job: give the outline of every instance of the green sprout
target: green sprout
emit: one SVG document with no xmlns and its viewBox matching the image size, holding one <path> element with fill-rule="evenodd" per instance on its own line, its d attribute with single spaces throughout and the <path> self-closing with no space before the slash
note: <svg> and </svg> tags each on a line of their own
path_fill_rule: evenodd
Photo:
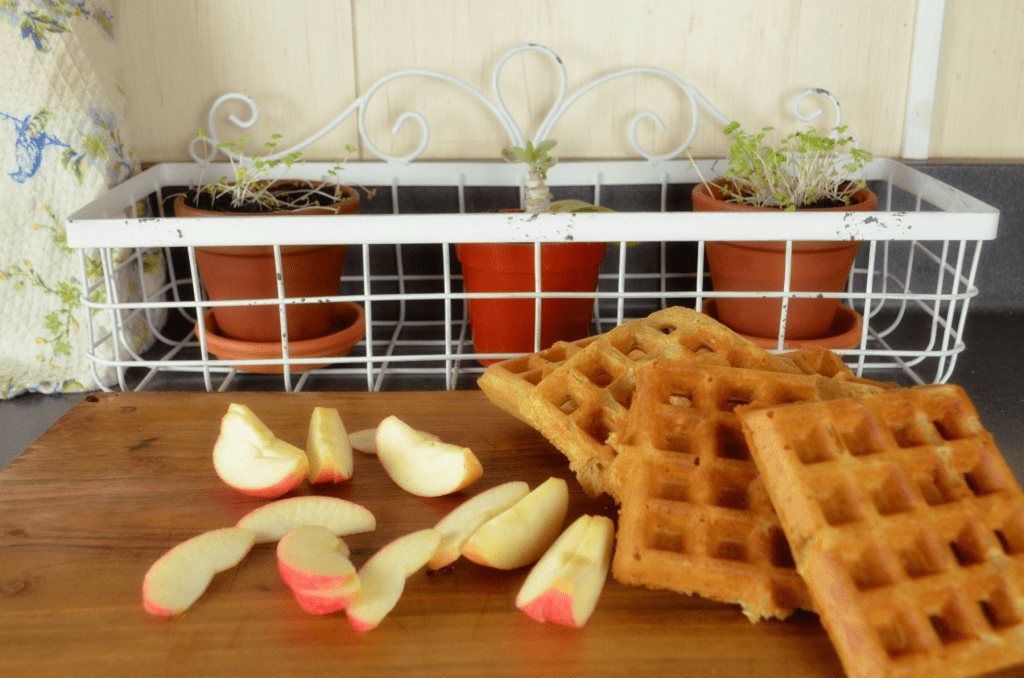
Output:
<svg viewBox="0 0 1024 678">
<path fill-rule="evenodd" d="M 216 144 L 215 149 L 224 150 L 232 169 L 232 176 L 222 176 L 215 182 L 204 185 L 200 190 L 210 195 L 211 200 L 215 201 L 225 195 L 230 196 L 230 203 L 233 208 L 241 208 L 247 205 L 259 204 L 266 211 L 296 210 L 321 205 L 325 202 L 339 202 L 344 196 L 343 186 L 337 181 L 346 161 L 357 149 L 346 144 L 347 157 L 339 162 L 335 157 L 333 166 L 327 173 L 335 182 L 308 182 L 308 187 L 297 191 L 292 188 L 285 194 L 273 189 L 277 180 L 270 179 L 271 171 L 282 165 L 287 169 L 304 162 L 301 153 L 296 151 L 275 160 L 257 156 L 246 156 L 245 151 L 247 145 L 252 142 L 252 135 L 245 135 L 237 140 Z M 273 134 L 270 141 L 263 143 L 271 156 L 281 135 Z M 205 132 L 201 129 L 195 134 L 199 138 L 206 138 Z M 373 197 L 373 191 L 367 191 L 369 199 Z"/>
<path fill-rule="evenodd" d="M 813 129 L 803 132 L 794 132 L 775 145 L 765 140 L 774 129 L 766 126 L 758 134 L 746 134 L 735 120 L 722 130 L 730 139 L 728 166 L 718 187 L 730 202 L 792 211 L 802 207 L 813 207 L 818 203 L 833 203 L 850 204 L 852 195 L 866 185 L 863 179 L 852 179 L 872 158 L 871 154 L 852 145 L 854 140 L 846 134 L 847 126 L 838 126 L 826 137 Z"/>
</svg>

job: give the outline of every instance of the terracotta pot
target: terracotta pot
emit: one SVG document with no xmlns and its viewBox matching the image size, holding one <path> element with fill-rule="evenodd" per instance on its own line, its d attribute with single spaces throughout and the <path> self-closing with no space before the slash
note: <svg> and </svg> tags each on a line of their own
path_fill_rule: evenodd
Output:
<svg viewBox="0 0 1024 678">
<path fill-rule="evenodd" d="M 197 265 L 209 299 L 216 301 L 247 299 L 277 298 L 278 294 L 273 248 L 268 246 L 195 247 Z M 346 252 L 345 245 L 314 245 L 310 246 L 281 246 L 285 293 L 287 297 L 320 298 L 337 295 Z M 281 342 L 279 306 L 274 305 L 254 306 L 225 306 L 212 309 L 220 332 L 225 338 L 256 342 Z M 332 330 L 333 314 L 326 303 L 289 304 L 286 309 L 289 340 L 299 341 L 326 335 Z M 303 209 L 300 214 L 356 214 L 359 210 L 359 197 L 355 189 L 343 187 L 346 198 L 332 206 Z M 184 196 L 178 196 L 174 203 L 175 215 L 181 217 L 246 216 L 252 215 L 201 210 L 185 203 Z"/>
<path fill-rule="evenodd" d="M 824 336 L 813 339 L 786 339 L 783 346 L 784 350 L 795 350 L 809 348 L 827 348 L 831 350 L 853 349 L 859 346 L 862 337 L 863 319 L 860 313 L 846 306 L 840 304 L 834 318 L 832 325 Z M 778 346 L 777 335 L 770 337 L 760 337 L 738 333 L 744 338 L 762 348 L 775 350 Z M 703 302 L 702 311 L 713 318 L 719 321 L 716 305 L 717 299 L 708 299 Z"/>
<path fill-rule="evenodd" d="M 366 331 L 364 309 L 358 304 L 347 302 L 321 304 L 330 315 L 331 324 L 328 332 L 322 336 L 300 341 L 289 341 L 289 358 L 345 357 L 357 343 L 364 338 Z M 252 359 L 280 359 L 283 354 L 279 337 L 269 342 L 243 341 L 222 336 L 212 309 L 204 314 L 208 352 L 221 360 Z M 283 365 L 254 365 L 236 366 L 241 371 L 263 374 L 283 374 Z M 330 362 L 309 364 L 299 364 L 291 367 L 291 372 L 297 373 L 329 366 Z"/>
<path fill-rule="evenodd" d="M 785 271 L 785 241 L 750 241 L 746 242 L 706 242 L 706 253 L 714 291 L 782 291 Z M 791 291 L 842 292 L 845 288 L 861 241 L 794 241 L 791 276 Z M 716 307 L 719 320 L 739 333 L 756 337 L 777 337 L 781 313 L 781 299 L 749 298 L 717 298 Z M 813 339 L 826 336 L 830 331 L 840 304 L 837 298 L 823 299 L 789 299 L 785 337 L 794 340 Z M 724 201 L 716 186 L 712 194 L 702 182 L 692 192 L 694 212 L 756 212 L 777 211 L 770 208 L 753 207 Z M 873 211 L 877 209 L 877 196 L 866 187 L 853 194 L 851 205 L 807 211 Z"/>
<path fill-rule="evenodd" d="M 534 244 L 458 244 L 455 251 L 462 267 L 466 291 L 475 293 L 490 292 L 529 292 L 535 289 Z M 475 351 L 481 353 L 529 353 L 534 351 L 535 303 L 533 299 L 470 299 L 469 312 Z M 597 287 L 600 266 L 606 254 L 607 243 L 543 243 L 541 247 L 542 291 L 594 292 Z M 590 335 L 594 298 L 582 299 L 544 299 L 541 305 L 541 349 L 548 348 L 557 341 L 574 341 Z M 486 366 L 498 359 L 486 359 L 478 361 Z"/>
</svg>

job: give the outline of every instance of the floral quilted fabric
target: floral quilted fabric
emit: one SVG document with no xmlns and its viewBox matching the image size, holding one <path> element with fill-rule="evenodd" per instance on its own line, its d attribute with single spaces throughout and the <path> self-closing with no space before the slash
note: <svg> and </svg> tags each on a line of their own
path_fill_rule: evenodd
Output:
<svg viewBox="0 0 1024 678">
<path fill-rule="evenodd" d="M 98 251 L 80 253 L 67 247 L 63 223 L 67 216 L 139 170 L 124 129 L 124 94 L 116 84 L 115 0 L 0 0 L 0 116 L 0 400 L 28 392 L 69 392 L 95 390 L 115 383 L 114 369 L 102 367 L 102 359 L 111 356 L 111 342 L 96 341 L 111 332 L 111 312 L 87 310 L 82 304 L 83 294 L 95 302 L 106 302 L 109 281 L 121 301 L 155 300 L 166 278 L 165 262 L 160 251 L 137 252 L 126 248 L 112 253 L 117 272 L 105 281 Z M 150 322 L 127 314 L 119 318 L 116 334 L 123 350 L 145 351 L 162 322 L 161 314 L 151 314 Z M 95 335 L 90 341 L 84 320 L 84 313 L 94 312 Z M 90 352 L 101 360 L 90 361 Z"/>
</svg>

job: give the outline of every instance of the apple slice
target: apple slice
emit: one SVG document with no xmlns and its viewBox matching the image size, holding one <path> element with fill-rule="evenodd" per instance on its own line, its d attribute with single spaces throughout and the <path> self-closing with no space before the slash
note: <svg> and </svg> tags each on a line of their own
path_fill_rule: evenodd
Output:
<svg viewBox="0 0 1024 678">
<path fill-rule="evenodd" d="M 250 530 L 235 527 L 217 529 L 202 533 L 175 546 L 154 562 L 145 575 L 143 585 L 143 606 L 150 614 L 165 616 L 177 615 L 189 608 L 204 592 L 216 574 L 237 565 L 246 555 L 254 544 L 256 535 Z"/>
<path fill-rule="evenodd" d="M 517 595 L 516 606 L 538 622 L 550 621 L 563 626 L 579 628 L 585 625 L 595 609 L 606 579 L 611 560 L 614 541 L 614 525 L 609 517 L 583 515 L 558 537 L 532 569 Z"/>
<path fill-rule="evenodd" d="M 376 526 L 373 514 L 361 505 L 335 497 L 311 495 L 287 498 L 268 503 L 249 512 L 238 521 L 237 526 L 252 530 L 256 535 L 256 544 L 277 541 L 293 529 L 306 525 L 318 525 L 326 528 L 339 537 L 374 530 Z"/>
<path fill-rule="evenodd" d="M 350 581 L 334 589 L 326 590 L 311 590 L 293 589 L 293 593 L 303 610 L 312 614 L 321 615 L 329 614 L 348 608 L 360 595 L 362 586 L 359 576 L 354 576 Z"/>
<path fill-rule="evenodd" d="M 275 437 L 268 427 L 245 405 L 232 403 L 222 419 L 220 432 L 213 449 L 213 462 L 216 473 L 228 485 L 248 495 L 267 498 L 278 497 L 296 488 L 306 478 L 309 466 L 306 454 L 300 449 Z"/>
<path fill-rule="evenodd" d="M 337 410 L 319 406 L 314 409 L 311 417 L 307 439 L 306 452 L 309 462 L 309 468 L 307 478 L 310 484 L 343 482 L 351 477 L 353 472 L 353 456 L 348 434 Z"/>
<path fill-rule="evenodd" d="M 367 454 L 374 455 L 377 453 L 376 448 L 376 429 L 373 428 L 369 429 L 363 429 L 349 434 L 349 442 L 352 449 Z"/>
<path fill-rule="evenodd" d="M 382 548 L 363 565 L 358 574 L 362 588 L 357 600 L 346 608 L 346 613 L 351 624 L 357 631 L 367 631 L 376 627 L 396 605 L 404 589 L 406 579 L 426 564 L 437 549 L 441 539 L 441 533 L 434 529 L 425 529 L 399 537 Z"/>
<path fill-rule="evenodd" d="M 561 532 L 568 507 L 568 489 L 565 479 L 552 477 L 538 486 L 533 491 L 506 510 L 487 521 L 468 539 L 463 548 L 462 555 L 477 564 L 500 569 L 514 569 L 536 562 Z"/>
<path fill-rule="evenodd" d="M 352 449 L 370 455 L 377 455 L 376 440 L 377 429 L 363 429 L 349 434 L 349 441 Z M 440 441 L 439 437 L 433 434 L 421 430 L 420 433 L 436 441 Z"/>
<path fill-rule="evenodd" d="M 349 559 L 349 549 L 342 539 L 325 527 L 317 525 L 304 525 L 291 530 L 280 539 L 277 546 L 278 567 L 283 580 L 294 589 L 310 591 L 321 591 L 339 588 L 356 578 L 355 568 Z"/>
<path fill-rule="evenodd" d="M 451 564 L 460 557 L 464 544 L 484 523 L 510 507 L 529 494 L 528 484 L 522 481 L 512 481 L 491 488 L 467 500 L 454 509 L 439 521 L 434 528 L 442 533 L 441 542 L 436 552 L 428 563 L 428 567 L 435 570 Z"/>
<path fill-rule="evenodd" d="M 424 497 L 435 497 L 449 494 L 465 488 L 480 478 L 483 470 L 478 460 L 469 448 L 440 442 L 414 429 L 393 415 L 383 420 L 377 428 L 376 437 L 376 446 L 378 457 L 389 476 L 403 489 L 412 494 Z"/>
</svg>

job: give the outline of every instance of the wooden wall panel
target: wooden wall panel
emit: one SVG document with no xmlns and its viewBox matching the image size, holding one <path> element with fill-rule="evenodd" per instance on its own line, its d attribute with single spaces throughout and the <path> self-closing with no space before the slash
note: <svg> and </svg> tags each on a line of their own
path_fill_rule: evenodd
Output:
<svg viewBox="0 0 1024 678">
<path fill-rule="evenodd" d="M 974 0 L 947 0 L 943 41 L 930 150 L 931 158 L 1002 159 L 1018 160 L 1024 157 L 1024 96 L 1020 91 L 1024 79 L 1024 0 L 988 0 L 982 4 Z"/>
<path fill-rule="evenodd" d="M 526 0 L 511 6 L 497 0 L 466 2 L 355 1 L 355 22 L 359 36 L 374 35 L 374 40 L 358 39 L 359 83 L 368 85 L 403 63 L 450 72 L 489 94 L 491 74 L 500 55 L 521 43 L 538 42 L 560 54 L 567 70 L 570 94 L 592 80 L 630 66 L 665 68 L 701 90 L 725 115 L 755 129 L 768 124 L 787 129 L 797 126 L 790 109 L 795 96 L 808 86 L 829 88 L 841 101 L 847 121 L 861 130 L 863 140 L 884 155 L 898 151 L 904 101 L 900 96 L 884 107 L 876 104 L 905 87 L 913 2 L 871 2 L 841 25 L 831 29 L 833 2 L 778 2 L 766 13 L 762 2 L 734 1 L 726 13 L 718 3 L 563 0 L 557 3 Z M 679 146 L 689 132 L 690 108 L 681 91 L 655 76 L 635 76 L 611 82 L 588 94 L 553 131 L 564 157 L 634 157 L 626 129 L 637 112 L 656 111 L 670 128 L 662 135 L 646 120 L 640 127 L 641 144 L 653 153 L 665 153 Z M 400 110 L 434 111 L 430 154 L 436 157 L 493 157 L 505 142 L 496 126 L 467 121 L 466 99 L 421 83 L 390 87 L 386 103 L 375 110 L 373 133 L 383 139 Z M 555 70 L 534 54 L 514 57 L 503 74 L 506 98 L 529 138 L 555 99 Z M 698 156 L 725 152 L 719 125 L 709 118 L 694 146 Z M 395 152 L 412 150 L 418 140 L 412 134 L 393 140 Z M 737 16 L 757 17 L 757 21 L 737 21 Z"/>
<path fill-rule="evenodd" d="M 431 69 L 460 78 L 493 101 L 491 79 L 498 60 L 511 48 L 534 41 L 559 53 L 566 68 L 569 94 L 594 79 L 633 65 L 664 68 L 700 89 L 723 113 L 751 130 L 773 124 L 783 133 L 801 126 L 790 114 L 793 100 L 806 87 L 824 87 L 839 97 L 846 122 L 868 150 L 883 156 L 899 156 L 916 6 L 916 0 L 864 0 L 853 5 L 832 0 L 734 0 L 728 4 L 686 0 L 357 0 L 132 0 L 121 5 L 122 72 L 129 97 L 129 127 L 143 162 L 187 160 L 186 146 L 216 97 L 228 91 L 242 91 L 256 99 L 263 115 L 254 132 L 259 140 L 280 132 L 286 146 L 319 130 L 386 74 L 409 68 Z M 1014 87 L 1024 65 L 1024 47 L 1020 46 L 1024 0 L 992 0 L 998 11 L 977 12 L 969 0 L 949 0 L 932 141 L 932 157 L 1024 157 L 1024 116 Z M 640 111 L 656 111 L 669 127 L 664 134 L 644 120 L 637 131 L 642 147 L 657 154 L 679 147 L 690 130 L 690 105 L 676 87 L 654 76 L 629 76 L 607 84 L 586 95 L 554 129 L 559 157 L 637 157 L 627 137 L 630 122 Z M 405 110 L 424 114 L 432 133 L 424 158 L 493 158 L 510 142 L 498 122 L 460 88 L 423 78 L 408 78 L 388 84 L 370 102 L 366 124 L 372 141 L 388 154 L 406 154 L 418 146 L 422 135 L 414 121 L 395 136 L 390 130 Z M 502 94 L 527 138 L 531 138 L 557 96 L 557 69 L 539 54 L 513 56 L 501 75 Z M 343 155 L 344 144 L 359 140 L 354 117 L 305 152 L 313 160 Z M 725 148 L 719 125 L 703 110 L 701 130 L 693 145 L 697 157 L 721 156 Z M 241 134 L 221 124 L 221 136 Z"/>
<path fill-rule="evenodd" d="M 119 39 L 123 46 L 121 69 L 128 97 L 129 128 L 143 162 L 188 160 L 187 146 L 197 129 L 207 127 L 207 113 L 216 99 L 227 92 L 242 92 L 255 100 L 260 109 L 260 120 L 252 130 L 257 151 L 272 133 L 283 134 L 278 151 L 315 133 L 356 98 L 350 7 L 346 0 L 131 0 L 121 4 Z M 354 121 L 308 150 L 311 158 L 318 155 L 328 158 L 343 152 L 344 140 L 356 138 Z M 218 128 L 224 138 L 236 139 L 244 133 L 223 122 Z M 243 117 L 245 108 L 234 109 Z"/>
</svg>

